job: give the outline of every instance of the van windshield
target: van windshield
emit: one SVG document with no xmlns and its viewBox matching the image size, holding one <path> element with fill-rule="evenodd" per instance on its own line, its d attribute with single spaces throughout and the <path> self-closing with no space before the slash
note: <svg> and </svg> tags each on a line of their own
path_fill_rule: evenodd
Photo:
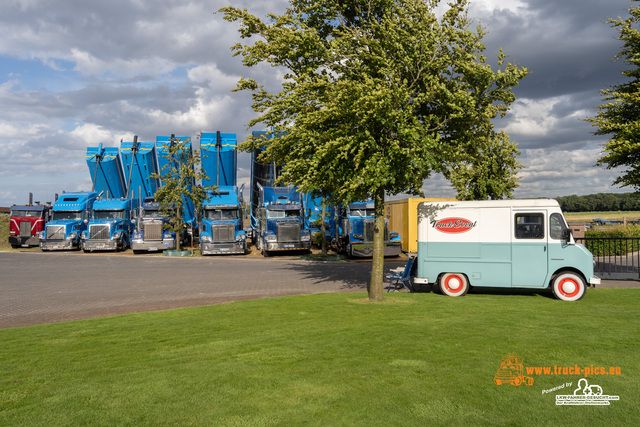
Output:
<svg viewBox="0 0 640 427">
<path fill-rule="evenodd" d="M 54 211 L 53 214 L 53 220 L 81 220 L 83 215 L 83 211 Z"/>
</svg>

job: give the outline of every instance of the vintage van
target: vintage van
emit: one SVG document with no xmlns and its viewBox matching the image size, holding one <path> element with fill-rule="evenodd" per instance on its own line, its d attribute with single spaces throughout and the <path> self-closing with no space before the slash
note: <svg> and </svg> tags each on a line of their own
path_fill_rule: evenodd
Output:
<svg viewBox="0 0 640 427">
<path fill-rule="evenodd" d="M 413 281 L 414 285 L 437 284 L 444 295 L 461 296 L 467 293 L 469 286 L 507 288 L 521 288 L 542 289 L 550 287 L 558 300 L 575 301 L 583 298 L 587 286 L 599 285 L 601 280 L 594 275 L 594 260 L 592 255 L 583 245 L 575 243 L 557 201 L 550 199 L 524 200 L 424 202 L 418 205 L 418 233 L 417 272 Z"/>
</svg>

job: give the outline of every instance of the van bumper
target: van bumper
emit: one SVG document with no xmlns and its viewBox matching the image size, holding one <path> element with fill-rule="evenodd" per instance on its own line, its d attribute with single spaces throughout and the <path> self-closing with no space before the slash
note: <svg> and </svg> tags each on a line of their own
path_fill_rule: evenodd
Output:
<svg viewBox="0 0 640 427">
<path fill-rule="evenodd" d="M 589 281 L 589 285 L 594 287 L 601 284 L 601 279 L 597 277 L 593 276 L 595 277 L 590 278 Z"/>
</svg>

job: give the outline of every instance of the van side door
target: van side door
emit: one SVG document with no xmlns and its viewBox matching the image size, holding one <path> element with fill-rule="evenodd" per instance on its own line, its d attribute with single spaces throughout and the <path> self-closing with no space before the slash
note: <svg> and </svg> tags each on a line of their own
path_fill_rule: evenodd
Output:
<svg viewBox="0 0 640 427">
<path fill-rule="evenodd" d="M 540 288 L 544 287 L 548 269 L 548 249 L 546 211 L 524 212 L 515 211 L 512 220 L 513 231 L 512 238 L 512 287 L 533 287 Z"/>
</svg>

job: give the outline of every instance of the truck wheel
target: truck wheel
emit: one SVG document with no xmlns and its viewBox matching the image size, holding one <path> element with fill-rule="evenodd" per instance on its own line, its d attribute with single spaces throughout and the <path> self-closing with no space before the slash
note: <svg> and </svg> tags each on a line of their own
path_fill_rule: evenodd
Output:
<svg viewBox="0 0 640 427">
<path fill-rule="evenodd" d="M 445 273 L 439 281 L 439 286 L 442 293 L 446 295 L 456 297 L 465 295 L 469 289 L 469 285 L 465 275 L 458 273 Z"/>
<path fill-rule="evenodd" d="M 558 299 L 565 301 L 575 301 L 579 300 L 584 296 L 586 289 L 585 281 L 580 275 L 572 272 L 565 271 L 560 273 L 552 279 L 552 289 L 554 296 Z"/>
<path fill-rule="evenodd" d="M 518 386 L 522 384 L 522 378 L 520 377 L 516 377 L 513 381 L 513 385 Z"/>
</svg>

